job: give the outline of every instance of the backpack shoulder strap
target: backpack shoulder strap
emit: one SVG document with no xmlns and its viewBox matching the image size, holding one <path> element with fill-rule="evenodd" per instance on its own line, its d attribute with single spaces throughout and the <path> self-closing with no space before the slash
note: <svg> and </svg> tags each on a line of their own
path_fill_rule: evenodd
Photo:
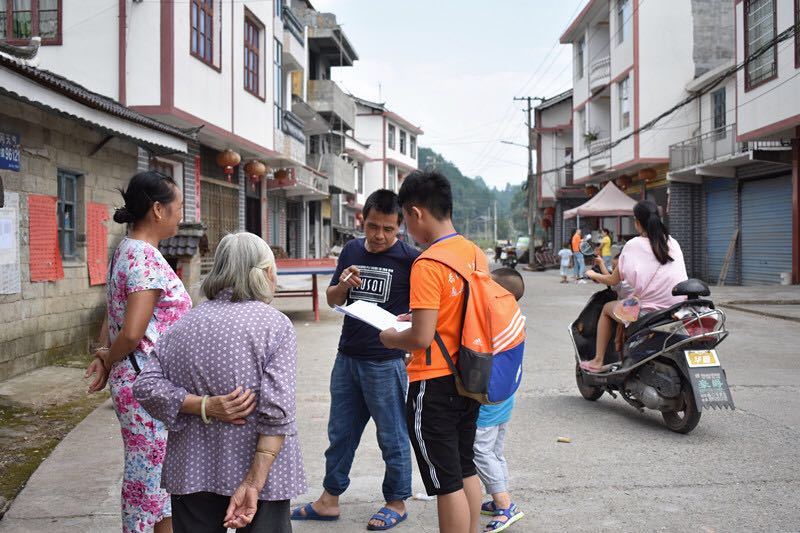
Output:
<svg viewBox="0 0 800 533">
<path fill-rule="evenodd" d="M 417 258 L 417 261 L 425 259 L 434 260 L 447 266 L 458 273 L 465 281 L 469 282 L 473 270 L 470 266 L 470 261 L 465 259 L 459 255 L 448 249 L 439 247 L 427 250 Z M 473 246 L 475 270 L 488 272 L 488 261 L 480 261 L 480 256 L 477 246 Z"/>
</svg>

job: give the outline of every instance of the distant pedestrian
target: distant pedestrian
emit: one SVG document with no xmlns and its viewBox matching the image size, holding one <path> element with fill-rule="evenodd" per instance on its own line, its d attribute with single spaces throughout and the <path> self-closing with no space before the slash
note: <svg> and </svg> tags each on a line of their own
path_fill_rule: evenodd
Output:
<svg viewBox="0 0 800 533">
<path fill-rule="evenodd" d="M 576 228 L 574 231 L 571 242 L 571 248 L 573 253 L 575 281 L 578 281 L 584 277 L 585 269 L 585 262 L 584 257 L 580 249 L 580 245 L 582 241 L 582 232 L 580 228 Z"/>
<path fill-rule="evenodd" d="M 606 228 L 601 228 L 601 237 L 599 246 L 600 250 L 600 255 L 604 262 L 606 267 L 609 271 L 612 270 L 612 243 L 611 232 Z"/>
<path fill-rule="evenodd" d="M 226 235 L 218 244 L 212 269 L 201 286 L 208 300 L 189 312 L 160 339 L 134 387 L 135 396 L 148 411 L 166 424 L 170 432 L 161 483 L 171 494 L 175 533 L 220 533 L 231 527 L 247 532 L 290 533 L 290 499 L 307 490 L 296 425 L 296 335 L 290 319 L 270 305 L 277 286 L 275 258 L 270 248 L 261 238 L 248 232 Z"/>
<path fill-rule="evenodd" d="M 158 250 L 159 242 L 176 234 L 182 215 L 182 193 L 171 178 L 154 171 L 134 175 L 122 193 L 124 205 L 113 214 L 116 222 L 129 224 L 129 230 L 113 254 L 107 278 L 107 315 L 100 338 L 107 347 L 98 349 L 86 375 L 96 374 L 96 378 L 90 387 L 90 392 L 102 390 L 109 382 L 115 411 L 120 422 L 124 449 L 124 470 L 122 484 L 122 530 L 126 533 L 152 531 L 166 533 L 172 531 L 170 496 L 161 486 L 162 463 L 167 441 L 167 430 L 161 422 L 152 418 L 135 399 L 132 390 L 140 370 L 151 357 L 154 346 L 161 335 L 192 308 L 192 302 L 181 281 Z"/>
<path fill-rule="evenodd" d="M 504 448 L 509 429 L 509 424 L 515 401 L 513 395 L 506 400 L 497 405 L 482 405 L 479 412 L 474 447 L 475 456 L 474 460 L 478 475 L 484 485 L 487 494 L 492 495 L 492 500 L 481 504 L 481 514 L 494 517 L 482 531 L 488 533 L 494 533 L 506 530 L 511 525 L 524 517 L 524 513 L 513 503 L 509 489 L 509 475 L 507 463 L 504 454 Z M 524 294 L 524 282 L 519 272 L 509 268 L 500 268 L 491 272 L 492 279 L 512 294 L 518 301 Z"/>
<path fill-rule="evenodd" d="M 570 247 L 570 242 L 564 242 L 562 249 L 559 250 L 558 255 L 560 258 L 560 273 L 562 278 L 560 284 L 568 283 L 569 270 L 571 267 L 573 259 L 573 253 Z"/>
<path fill-rule="evenodd" d="M 384 460 L 383 496 L 385 503 L 366 524 L 368 530 L 387 530 L 405 520 L 407 516 L 405 500 L 411 496 L 412 480 L 411 453 L 405 419 L 405 400 L 408 384 L 403 350 L 386 348 L 379 340 L 379 330 L 346 315 L 330 380 L 331 401 L 328 423 L 328 443 L 322 493 L 317 500 L 293 509 L 292 520 L 337 520 L 340 514 L 339 499 L 350 485 L 349 473 L 364 430 L 371 418 L 375 423 L 377 440 Z M 403 219 L 397 196 L 393 191 L 382 189 L 374 192 L 365 200 L 363 211 L 365 237 L 349 241 L 342 249 L 335 272 L 326 293 L 328 304 L 332 306 L 350 304 L 357 300 L 373 303 L 395 315 L 408 313 L 409 307 L 410 271 L 420 252 L 396 238 Z"/>
</svg>

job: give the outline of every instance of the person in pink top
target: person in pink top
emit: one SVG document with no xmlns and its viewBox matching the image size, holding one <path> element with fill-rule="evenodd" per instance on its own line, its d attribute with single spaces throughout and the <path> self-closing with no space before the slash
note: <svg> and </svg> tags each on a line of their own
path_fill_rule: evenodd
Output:
<svg viewBox="0 0 800 533">
<path fill-rule="evenodd" d="M 639 301 L 640 315 L 664 309 L 682 301 L 685 297 L 672 296 L 672 290 L 675 285 L 688 279 L 682 251 L 676 240 L 671 237 L 661 219 L 656 204 L 650 201 L 640 201 L 634 207 L 634 225 L 640 236 L 627 242 L 620 255 L 618 266 L 611 274 L 602 274 L 592 271 L 587 272 L 587 276 L 595 281 L 608 285 L 615 285 L 624 280 L 633 290 L 633 294 Z M 605 351 L 612 336 L 615 322 L 623 322 L 613 313 L 618 301 L 612 301 L 605 305 L 598 321 L 595 358 L 581 363 L 581 367 L 591 372 L 603 371 Z"/>
</svg>

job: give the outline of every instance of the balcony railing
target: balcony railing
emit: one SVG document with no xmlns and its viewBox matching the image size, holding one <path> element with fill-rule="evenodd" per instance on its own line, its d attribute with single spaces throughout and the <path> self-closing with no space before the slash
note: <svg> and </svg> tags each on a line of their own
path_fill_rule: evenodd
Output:
<svg viewBox="0 0 800 533">
<path fill-rule="evenodd" d="M 757 149 L 784 148 L 788 146 L 782 141 L 764 141 L 736 142 L 737 131 L 736 124 L 729 125 L 694 137 L 670 146 L 669 151 L 669 171 L 675 171 L 728 158 Z"/>
<path fill-rule="evenodd" d="M 304 125 L 304 121 L 292 112 L 287 110 L 283 111 L 282 131 L 288 135 L 301 142 L 305 142 Z"/>
<path fill-rule="evenodd" d="M 304 26 L 288 6 L 283 6 L 282 15 L 282 19 L 284 24 L 284 28 L 290 32 L 295 37 L 299 43 L 303 44 L 304 36 Z"/>
<path fill-rule="evenodd" d="M 610 81 L 610 72 L 611 62 L 610 57 L 604 57 L 592 63 L 589 68 L 589 78 L 590 90 L 594 91 L 599 90 L 606 86 Z"/>
<path fill-rule="evenodd" d="M 588 145 L 590 166 L 593 171 L 602 170 L 606 168 L 610 165 L 611 155 L 610 147 L 611 139 L 607 137 L 591 141 Z"/>
</svg>

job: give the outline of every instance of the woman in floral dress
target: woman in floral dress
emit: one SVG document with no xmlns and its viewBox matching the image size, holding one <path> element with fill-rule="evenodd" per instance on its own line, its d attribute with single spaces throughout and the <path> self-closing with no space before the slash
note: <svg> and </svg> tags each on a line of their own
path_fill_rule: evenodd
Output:
<svg viewBox="0 0 800 533">
<path fill-rule="evenodd" d="M 101 337 L 107 347 L 98 349 L 86 375 L 97 374 L 90 391 L 101 390 L 109 382 L 114 406 L 121 427 L 125 456 L 122 492 L 122 532 L 171 532 L 171 511 L 169 494 L 160 488 L 161 469 L 166 447 L 167 432 L 162 423 L 149 416 L 133 397 L 132 386 L 159 336 L 193 306 L 192 302 L 182 283 L 158 250 L 159 241 L 175 235 L 182 216 L 182 194 L 172 179 L 153 170 L 134 175 L 122 195 L 126 205 L 115 212 L 114 221 L 129 224 L 129 232 L 114 252 L 110 265 L 107 282 L 107 317 Z"/>
</svg>

